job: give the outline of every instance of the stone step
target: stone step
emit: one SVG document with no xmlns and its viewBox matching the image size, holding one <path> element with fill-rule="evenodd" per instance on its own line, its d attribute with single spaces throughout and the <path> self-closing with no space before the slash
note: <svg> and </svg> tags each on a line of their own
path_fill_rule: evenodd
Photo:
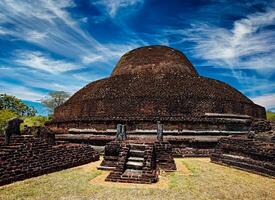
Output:
<svg viewBox="0 0 275 200">
<path fill-rule="evenodd" d="M 134 150 L 130 149 L 130 157 L 143 157 L 144 155 L 144 151 L 138 150 Z"/>
<path fill-rule="evenodd" d="M 142 176 L 142 170 L 130 169 L 126 169 L 124 173 L 123 172 L 122 177 L 138 177 Z"/>
<path fill-rule="evenodd" d="M 143 165 L 143 164 L 144 163 L 140 162 L 129 161 L 126 163 L 127 169 L 138 169 L 138 170 L 142 169 Z"/>
<path fill-rule="evenodd" d="M 144 158 L 142 157 L 130 157 L 129 156 L 128 161 L 136 161 L 143 162 L 144 160 Z"/>
<path fill-rule="evenodd" d="M 130 144 L 130 148 L 133 150 L 139 150 L 144 151 L 146 146 L 148 145 L 142 144 Z"/>
<path fill-rule="evenodd" d="M 102 166 L 98 166 L 97 169 L 100 170 L 115 170 L 116 167 Z"/>
</svg>

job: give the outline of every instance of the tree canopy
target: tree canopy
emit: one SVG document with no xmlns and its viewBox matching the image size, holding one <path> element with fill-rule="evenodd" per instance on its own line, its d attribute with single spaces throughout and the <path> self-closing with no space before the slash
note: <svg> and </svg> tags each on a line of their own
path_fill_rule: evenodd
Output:
<svg viewBox="0 0 275 200">
<path fill-rule="evenodd" d="M 8 110 L 13 112 L 20 116 L 33 116 L 35 115 L 37 111 L 32 107 L 29 106 L 22 102 L 23 101 L 19 99 L 14 96 L 12 96 L 5 94 L 0 94 L 0 110 Z"/>
<path fill-rule="evenodd" d="M 4 129 L 7 121 L 12 118 L 14 117 L 18 117 L 18 115 L 14 112 L 13 111 L 0 109 L 0 134 L 4 133 Z"/>
<path fill-rule="evenodd" d="M 53 114 L 54 109 L 59 106 L 63 104 L 70 96 L 71 95 L 66 92 L 62 91 L 52 91 L 54 92 L 50 92 L 47 97 L 41 100 L 41 103 L 47 107 L 48 107 L 48 108 L 51 114 L 52 112 Z"/>
</svg>

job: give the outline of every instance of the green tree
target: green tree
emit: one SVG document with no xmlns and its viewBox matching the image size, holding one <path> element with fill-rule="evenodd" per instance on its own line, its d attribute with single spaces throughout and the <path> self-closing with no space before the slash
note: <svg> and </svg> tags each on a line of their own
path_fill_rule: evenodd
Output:
<svg viewBox="0 0 275 200">
<path fill-rule="evenodd" d="M 14 117 L 18 117 L 18 113 L 17 115 L 15 112 L 8 110 L 0 110 L 0 134 L 3 134 L 4 133 L 4 129 L 7 121 L 12 118 Z"/>
<path fill-rule="evenodd" d="M 19 99 L 14 96 L 12 96 L 5 94 L 0 94 L 0 110 L 9 110 L 15 113 L 20 116 L 33 116 L 35 115 L 37 111 L 32 107 L 29 106 L 22 102 L 23 101 Z"/>
<path fill-rule="evenodd" d="M 66 92 L 62 91 L 52 91 L 54 92 L 50 92 L 47 97 L 41 100 L 41 103 L 47 107 L 48 107 L 48 108 L 51 114 L 52 112 L 53 114 L 54 109 L 64 103 L 70 96 L 71 95 Z"/>
</svg>

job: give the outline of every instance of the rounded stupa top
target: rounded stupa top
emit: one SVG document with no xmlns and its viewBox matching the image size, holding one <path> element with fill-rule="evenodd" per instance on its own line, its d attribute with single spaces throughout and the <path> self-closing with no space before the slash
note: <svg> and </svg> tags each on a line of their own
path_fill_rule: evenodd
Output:
<svg viewBox="0 0 275 200">
<path fill-rule="evenodd" d="M 198 76 L 197 72 L 191 63 L 184 54 L 177 50 L 166 46 L 157 45 L 155 46 L 148 46 L 135 49 L 130 51 L 122 56 L 113 71 L 111 75 L 112 76 L 128 74 L 152 73 L 156 74 L 157 73 L 165 74 L 166 73 L 182 73 L 193 76 Z"/>
</svg>

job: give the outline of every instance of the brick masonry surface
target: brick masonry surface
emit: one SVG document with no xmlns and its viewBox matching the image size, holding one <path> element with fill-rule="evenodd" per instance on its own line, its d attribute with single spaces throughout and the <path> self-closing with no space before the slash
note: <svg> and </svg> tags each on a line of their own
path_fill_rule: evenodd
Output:
<svg viewBox="0 0 275 200">
<path fill-rule="evenodd" d="M 211 156 L 211 161 L 215 163 L 227 165 L 243 169 L 251 172 L 258 173 L 266 175 L 275 176 L 275 143 L 270 141 L 264 141 L 253 139 L 249 139 L 245 137 L 231 137 L 229 138 L 222 138 L 219 142 L 214 152 Z"/>
<path fill-rule="evenodd" d="M 67 143 L 54 145 L 49 144 L 44 140 L 30 136 L 12 136 L 10 145 L 5 145 L 4 141 L 4 137 L 0 137 L 0 185 L 8 184 L 17 181 L 61 170 L 99 160 L 99 155 L 95 152 L 93 148 L 87 145 L 75 144 L 71 144 Z"/>
</svg>

